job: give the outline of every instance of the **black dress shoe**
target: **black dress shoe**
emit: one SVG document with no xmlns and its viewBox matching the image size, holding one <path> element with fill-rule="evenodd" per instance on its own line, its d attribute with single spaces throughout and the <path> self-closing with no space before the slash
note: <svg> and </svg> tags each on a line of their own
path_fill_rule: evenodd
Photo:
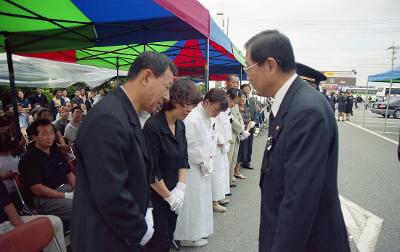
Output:
<svg viewBox="0 0 400 252">
<path fill-rule="evenodd" d="M 242 166 L 242 168 L 253 170 L 254 170 L 254 168 L 250 166 Z"/>
<path fill-rule="evenodd" d="M 226 193 L 228 194 L 224 194 L 227 196 L 232 196 L 232 193 Z"/>
<path fill-rule="evenodd" d="M 238 186 L 235 184 L 230 184 L 231 189 L 232 188 Z"/>
</svg>

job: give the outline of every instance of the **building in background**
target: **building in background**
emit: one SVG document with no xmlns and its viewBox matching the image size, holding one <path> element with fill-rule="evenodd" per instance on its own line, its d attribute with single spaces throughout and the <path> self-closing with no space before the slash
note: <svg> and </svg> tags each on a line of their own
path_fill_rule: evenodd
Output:
<svg viewBox="0 0 400 252">
<path fill-rule="evenodd" d="M 357 72 L 354 70 L 350 71 L 323 71 L 322 73 L 327 77 L 327 81 L 321 81 L 320 86 L 321 84 L 321 89 L 325 89 L 329 92 L 335 92 L 339 90 L 343 90 L 348 88 L 349 87 L 355 87 L 356 85 L 356 80 Z"/>
</svg>

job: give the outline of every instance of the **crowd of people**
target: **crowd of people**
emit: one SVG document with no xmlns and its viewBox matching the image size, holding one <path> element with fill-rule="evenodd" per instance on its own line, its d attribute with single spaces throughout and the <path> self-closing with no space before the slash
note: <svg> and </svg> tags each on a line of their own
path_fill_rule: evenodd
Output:
<svg viewBox="0 0 400 252">
<path fill-rule="evenodd" d="M 152 213 L 154 220 L 154 234 L 146 246 L 149 251 L 169 251 L 170 247 L 189 246 L 203 246 L 207 244 L 207 237 L 213 234 L 213 212 L 225 212 L 230 201 L 231 188 L 237 186 L 237 180 L 247 179 L 240 171 L 241 168 L 253 169 L 251 165 L 252 145 L 254 130 L 261 117 L 260 106 L 251 95 L 251 87 L 248 83 L 240 86 L 238 75 L 228 75 L 225 88 L 211 89 L 203 98 L 193 82 L 187 79 L 178 79 L 167 88 L 169 98 L 162 101 L 155 110 L 147 109 L 138 114 L 144 137 L 142 144 L 146 145 L 151 166 L 150 178 Z M 101 139 L 95 134 L 105 134 L 98 125 L 105 121 L 112 122 L 111 118 L 96 118 L 96 123 L 88 127 L 81 126 L 82 121 L 90 121 L 92 108 L 103 106 L 97 105 L 104 96 L 102 90 L 98 94 L 84 89 L 76 90 L 73 97 L 68 97 L 67 90 L 55 90 L 53 99 L 49 102 L 39 87 L 33 96 L 27 99 L 22 90 L 17 93 L 18 115 L 22 136 L 18 141 L 16 133 L 16 120 L 12 105 L 7 105 L 1 115 L 1 135 L 0 174 L 6 189 L 1 191 L 2 205 L 0 224 L 0 234 L 36 217 L 21 216 L 23 221 L 14 221 L 22 207 L 16 191 L 16 181 L 22 183 L 28 207 L 38 216 L 48 216 L 56 229 L 56 239 L 63 251 L 66 250 L 62 231 L 70 228 L 73 208 L 72 204 L 76 186 L 76 170 L 84 170 L 89 159 L 96 159 L 95 153 L 90 153 L 92 149 L 101 153 L 101 147 L 106 144 L 113 147 L 111 143 L 86 139 L 88 135 Z M 175 66 L 161 56 L 145 55 L 142 60 L 164 61 L 175 74 Z M 127 84 L 115 90 L 115 94 L 128 95 Z M 119 124 L 115 124 L 103 129 L 109 132 L 119 132 L 112 127 Z M 72 225 L 72 239 L 78 242 L 82 239 L 74 236 L 74 225 Z M 56 247 L 51 243 L 45 251 L 54 251 Z M 114 157 L 111 165 L 119 165 L 118 157 Z M 85 209 L 84 204 L 74 202 L 80 210 Z M 135 78 L 135 66 L 132 65 L 131 78 Z M 100 173 L 99 169 L 90 174 L 93 178 Z M 14 206 L 11 214 L 7 210 L 10 205 Z M 133 155 L 132 150 L 127 149 L 127 155 Z M 108 175 L 103 178 L 108 180 L 113 175 Z M 78 176 L 89 176 L 78 172 Z M 104 152 L 114 153 L 114 149 Z M 106 162 L 95 166 L 105 166 Z M 85 188 L 88 192 L 94 188 Z M 117 111 L 109 111 L 115 115 Z"/>
<path fill-rule="evenodd" d="M 53 225 L 57 242 L 62 251 L 66 251 L 63 228 L 67 228 L 71 218 L 73 191 L 75 180 L 72 163 L 74 158 L 73 146 L 80 123 L 91 108 L 104 97 L 103 89 L 99 93 L 92 91 L 87 91 L 83 89 L 77 90 L 74 98 L 70 99 L 66 90 L 55 90 L 53 99 L 49 102 L 40 88 L 36 88 L 33 96 L 28 99 L 20 89 L 17 93 L 17 103 L 18 113 L 14 113 L 12 104 L 0 108 L 0 175 L 3 183 L 0 183 L 0 209 L 0 234 L 8 231 L 22 223 L 44 215 L 49 217 Z M 17 192 L 17 181 L 23 184 L 25 200 L 29 209 L 34 210 L 35 216 L 18 216 L 23 206 Z M 56 251 L 56 246 L 53 241 L 44 251 Z M 22 133 L 19 140 L 17 136 L 17 119 Z"/>
<path fill-rule="evenodd" d="M 251 169 L 252 142 L 256 125 L 263 116 L 251 95 L 251 85 L 240 85 L 237 75 L 228 75 L 225 88 L 212 88 L 202 97 L 194 83 L 187 79 L 174 79 L 178 69 L 165 54 L 147 51 L 140 54 L 129 69 L 126 83 L 104 97 L 84 97 L 86 92 L 76 91 L 68 110 L 63 92 L 57 91 L 49 107 L 33 111 L 39 107 L 46 107 L 47 101 L 39 90 L 27 105 L 20 102 L 19 119 L 25 122 L 25 137 L 20 140 L 16 134 L 17 117 L 9 108 L 1 118 L 1 177 L 7 186 L 0 182 L 0 233 L 21 225 L 30 218 L 20 217 L 13 203 L 18 178 L 32 197 L 32 207 L 38 214 L 48 216 L 52 221 L 56 237 L 45 250 L 53 252 L 56 242 L 64 252 L 63 227 L 70 230 L 72 251 L 86 252 L 95 251 L 165 251 L 182 246 L 198 247 L 208 245 L 208 239 L 214 232 L 214 212 L 229 211 L 231 188 L 238 186 L 237 180 L 247 179 L 241 172 L 242 168 Z M 338 152 L 338 130 L 332 108 L 321 94 L 296 74 L 294 53 L 289 39 L 278 31 L 268 30 L 255 35 L 246 44 L 246 74 L 261 96 L 274 98 L 270 108 L 268 133 L 260 175 L 261 202 L 259 238 L 259 251 L 305 251 L 350 252 L 346 228 L 341 210 L 337 186 Z M 352 112 L 340 107 L 341 114 Z M 30 109 L 32 115 L 20 116 Z"/>
</svg>

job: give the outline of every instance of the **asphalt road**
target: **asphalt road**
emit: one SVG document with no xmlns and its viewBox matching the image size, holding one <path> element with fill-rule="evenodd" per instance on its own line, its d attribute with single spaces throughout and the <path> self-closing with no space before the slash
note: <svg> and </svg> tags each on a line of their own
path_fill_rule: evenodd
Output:
<svg viewBox="0 0 400 252">
<path fill-rule="evenodd" d="M 355 109 L 352 117 L 351 117 L 350 121 L 365 128 L 395 141 L 398 142 L 399 138 L 400 119 L 396 119 L 392 117 L 387 118 L 386 123 L 386 128 L 385 125 L 385 119 L 383 116 L 373 113 L 369 110 L 365 110 L 365 116 L 363 109 Z"/>
<path fill-rule="evenodd" d="M 398 134 L 384 135 L 393 141 L 391 142 L 353 125 L 358 124 L 362 125 L 363 114 L 356 110 L 350 124 L 346 122 L 338 122 L 340 143 L 338 184 L 341 195 L 376 215 L 384 220 L 375 248 L 375 252 L 400 252 L 400 163 L 397 159 L 396 151 L 397 145 L 392 142 L 398 142 Z M 214 234 L 208 238 L 209 244 L 201 248 L 182 248 L 181 251 L 215 252 L 224 251 L 244 251 L 249 252 L 258 251 L 258 234 L 260 199 L 260 191 L 258 185 L 262 156 L 265 145 L 265 135 L 255 138 L 253 150 L 253 165 L 256 170 L 245 170 L 241 172 L 249 178 L 240 181 L 237 188 L 233 188 L 233 194 L 226 213 L 214 213 Z M 368 112 L 368 121 L 384 121 L 383 117 Z M 394 126 L 400 124 L 400 120 L 390 119 Z M 354 243 L 350 243 L 353 251 L 358 251 Z M 374 130 L 372 125 L 369 130 L 379 133 L 379 129 Z M 400 127 L 396 126 L 397 133 Z"/>
</svg>

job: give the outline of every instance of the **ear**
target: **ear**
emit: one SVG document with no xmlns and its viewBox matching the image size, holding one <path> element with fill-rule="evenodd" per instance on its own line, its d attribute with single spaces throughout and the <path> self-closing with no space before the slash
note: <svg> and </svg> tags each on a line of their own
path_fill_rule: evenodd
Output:
<svg viewBox="0 0 400 252">
<path fill-rule="evenodd" d="M 153 74 L 151 70 L 149 69 L 145 69 L 143 70 L 142 70 L 139 76 L 140 80 L 140 82 L 141 82 L 143 86 L 149 86 L 147 85 L 151 82 L 150 81 L 154 75 Z"/>
<path fill-rule="evenodd" d="M 273 74 L 277 72 L 279 67 L 277 62 L 276 59 L 272 58 L 273 57 L 268 57 L 266 60 L 266 61 L 265 65 L 269 68 L 268 70 Z"/>
</svg>

